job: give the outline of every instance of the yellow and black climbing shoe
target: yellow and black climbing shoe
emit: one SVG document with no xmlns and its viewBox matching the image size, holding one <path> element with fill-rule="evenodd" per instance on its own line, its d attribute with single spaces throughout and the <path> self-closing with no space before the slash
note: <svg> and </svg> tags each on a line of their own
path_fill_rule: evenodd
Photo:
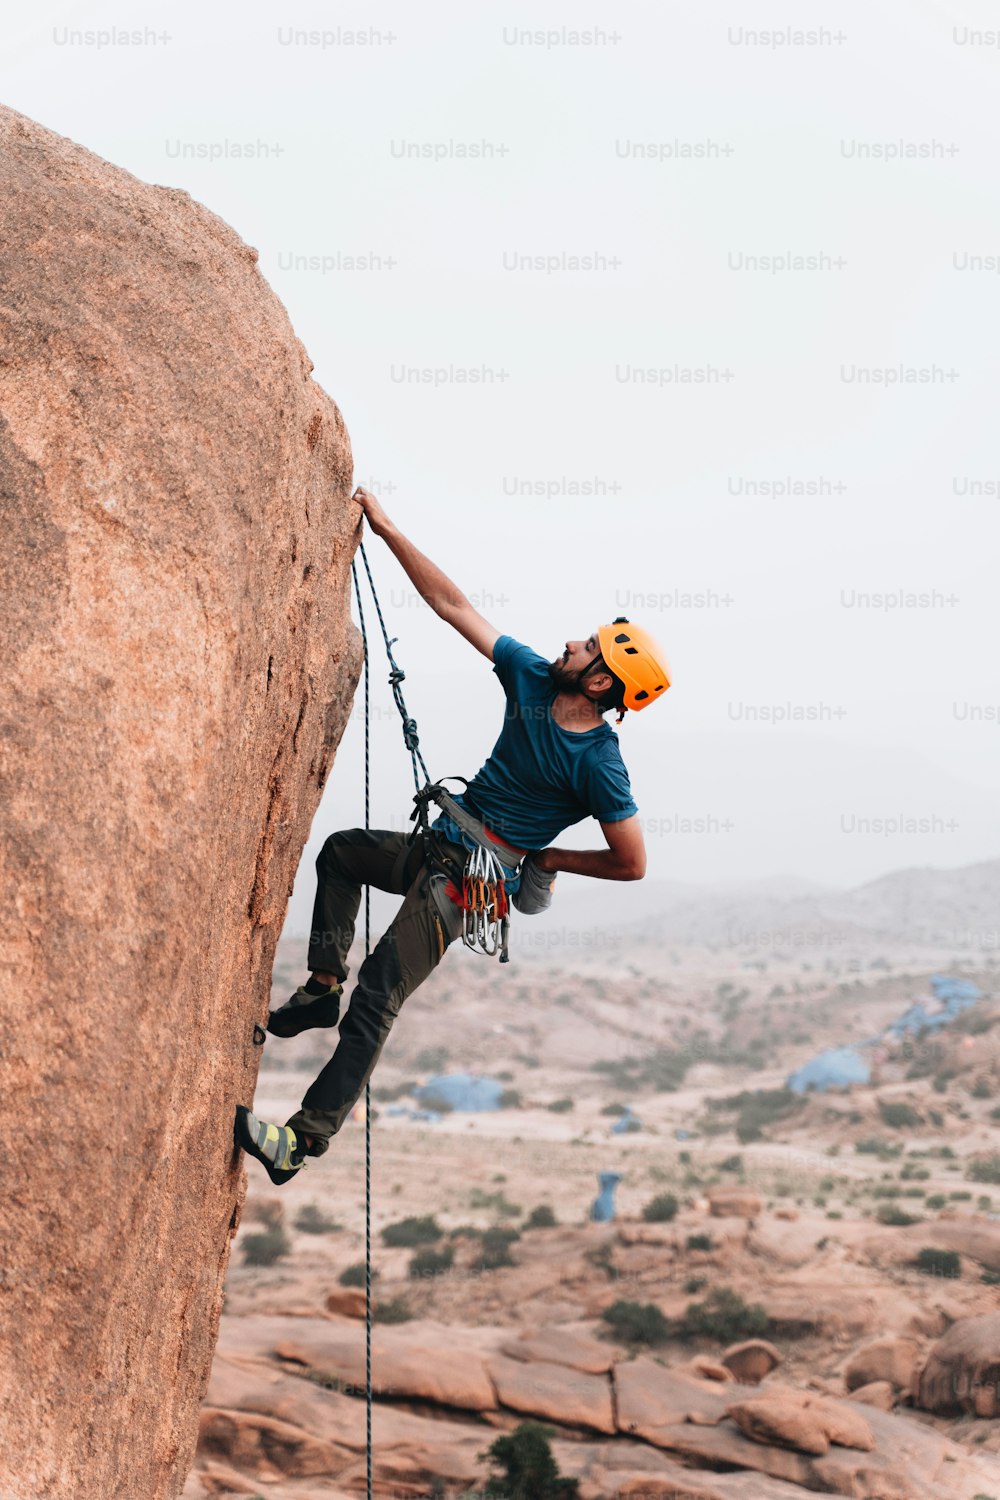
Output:
<svg viewBox="0 0 1000 1500">
<path fill-rule="evenodd" d="M 295 1131 L 290 1126 L 280 1126 L 258 1119 L 251 1110 L 243 1106 L 237 1106 L 234 1133 L 236 1144 L 263 1164 L 273 1182 L 280 1185 L 290 1180 L 305 1164 L 304 1148 L 299 1144 Z"/>
<path fill-rule="evenodd" d="M 295 1036 L 308 1029 L 333 1027 L 338 1023 L 342 985 L 322 986 L 311 978 L 305 986 L 300 986 L 287 1002 L 269 1015 L 267 1030 L 273 1035 L 284 1038 Z"/>
</svg>

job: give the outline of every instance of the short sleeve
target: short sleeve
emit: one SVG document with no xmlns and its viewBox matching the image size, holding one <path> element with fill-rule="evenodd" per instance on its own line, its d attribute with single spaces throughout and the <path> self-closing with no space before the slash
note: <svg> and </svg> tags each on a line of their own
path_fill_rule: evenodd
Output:
<svg viewBox="0 0 1000 1500">
<path fill-rule="evenodd" d="M 508 635 L 501 635 L 493 645 L 494 671 L 501 683 L 507 696 L 517 699 L 527 684 L 526 679 L 532 675 L 537 676 L 540 669 L 548 679 L 548 665 L 544 658 L 527 646 Z"/>
<path fill-rule="evenodd" d="M 602 746 L 600 754 L 591 755 L 588 761 L 585 790 L 587 803 L 592 817 L 601 822 L 617 822 L 636 814 L 639 810 L 632 796 L 628 773 L 615 740 L 608 749 Z"/>
</svg>

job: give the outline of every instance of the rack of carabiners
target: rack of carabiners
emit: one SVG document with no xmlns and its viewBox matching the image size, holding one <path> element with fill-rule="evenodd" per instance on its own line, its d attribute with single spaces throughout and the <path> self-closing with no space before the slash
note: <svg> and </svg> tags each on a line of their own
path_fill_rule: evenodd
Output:
<svg viewBox="0 0 1000 1500">
<path fill-rule="evenodd" d="M 507 872 L 498 856 L 484 840 L 482 825 L 455 801 L 441 782 L 428 782 L 415 793 L 412 819 L 418 824 L 413 836 L 422 833 L 429 864 L 448 876 L 444 891 L 461 909 L 463 914 L 462 941 L 468 947 L 487 956 L 499 956 L 500 962 L 509 962 L 508 941 L 510 904 L 505 884 Z M 436 845 L 436 836 L 430 825 L 428 803 L 434 802 L 474 839 L 474 847 L 468 851 L 461 869 L 450 859 L 443 859 Z M 448 777 L 460 781 L 467 785 L 463 777 Z"/>
<path fill-rule="evenodd" d="M 492 957 L 501 951 L 501 961 L 506 961 L 507 935 L 509 903 L 506 892 L 503 869 L 495 854 L 488 848 L 477 845 L 468 854 L 463 872 L 460 904 L 463 912 L 462 939 L 466 946 Z"/>
</svg>

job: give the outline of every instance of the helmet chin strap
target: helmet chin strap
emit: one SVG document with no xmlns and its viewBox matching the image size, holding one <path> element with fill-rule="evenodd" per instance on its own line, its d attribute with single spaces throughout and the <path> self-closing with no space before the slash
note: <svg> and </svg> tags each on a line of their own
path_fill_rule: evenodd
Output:
<svg viewBox="0 0 1000 1500">
<path fill-rule="evenodd" d="M 588 696 L 585 691 L 583 684 L 584 679 L 598 661 L 602 661 L 602 656 L 598 653 L 586 667 L 581 670 L 577 677 L 576 690 L 584 696 Z"/>
</svg>

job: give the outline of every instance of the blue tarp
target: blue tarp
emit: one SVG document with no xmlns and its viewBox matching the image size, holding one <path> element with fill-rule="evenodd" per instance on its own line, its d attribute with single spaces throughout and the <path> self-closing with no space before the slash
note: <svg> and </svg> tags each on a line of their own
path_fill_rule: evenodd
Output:
<svg viewBox="0 0 1000 1500">
<path fill-rule="evenodd" d="M 500 1099 L 505 1087 L 501 1081 L 484 1076 L 460 1073 L 433 1076 L 426 1085 L 413 1090 L 414 1097 L 423 1101 L 443 1100 L 455 1110 L 463 1112 L 476 1112 L 500 1109 Z"/>
<path fill-rule="evenodd" d="M 590 1207 L 590 1220 L 597 1222 L 611 1222 L 615 1216 L 614 1194 L 616 1186 L 621 1180 L 621 1174 L 614 1172 L 603 1172 L 599 1174 L 600 1190 L 598 1197 L 593 1200 Z"/>
<path fill-rule="evenodd" d="M 631 1105 L 625 1105 L 623 1113 L 611 1128 L 611 1133 L 617 1134 L 634 1132 L 641 1127 L 641 1122 L 634 1113 Z"/>
<path fill-rule="evenodd" d="M 804 1093 L 810 1090 L 822 1091 L 827 1089 L 846 1086 L 855 1083 L 868 1083 L 870 1076 L 869 1066 L 853 1047 L 842 1046 L 825 1050 L 789 1076 L 786 1081 L 786 1088 L 798 1093 Z"/>
<path fill-rule="evenodd" d="M 931 987 L 936 998 L 946 1005 L 953 1005 L 957 1010 L 964 1009 L 982 997 L 982 992 L 974 982 L 953 976 L 934 974 L 931 979 Z"/>
<path fill-rule="evenodd" d="M 925 1030 L 934 1030 L 947 1025 L 982 997 L 982 992 L 974 982 L 948 975 L 936 974 L 931 977 L 931 988 L 934 996 L 942 1008 L 929 1013 L 923 1001 L 916 1001 L 895 1021 L 886 1028 L 896 1037 Z"/>
</svg>

